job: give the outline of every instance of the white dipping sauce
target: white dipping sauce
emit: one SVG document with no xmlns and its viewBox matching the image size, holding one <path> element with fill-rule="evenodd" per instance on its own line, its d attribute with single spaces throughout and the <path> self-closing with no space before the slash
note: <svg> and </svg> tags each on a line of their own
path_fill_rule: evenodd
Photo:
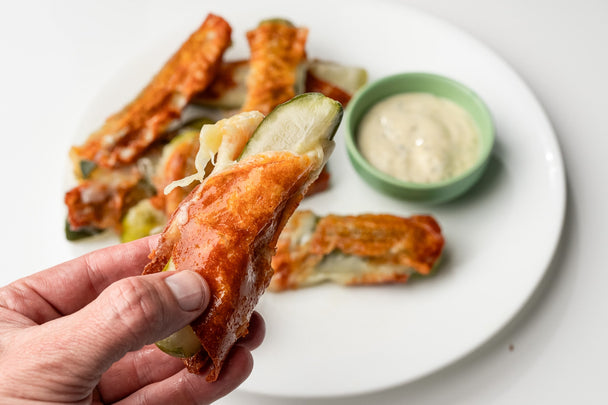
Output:
<svg viewBox="0 0 608 405">
<path fill-rule="evenodd" d="M 437 182 L 454 177 L 470 168 L 477 160 L 479 152 L 479 132 L 469 113 L 452 101 L 425 93 L 405 93 L 388 97 L 371 108 L 360 122 L 358 130 L 358 146 L 364 157 L 376 168 L 398 179 L 410 182 L 423 183 Z"/>
</svg>

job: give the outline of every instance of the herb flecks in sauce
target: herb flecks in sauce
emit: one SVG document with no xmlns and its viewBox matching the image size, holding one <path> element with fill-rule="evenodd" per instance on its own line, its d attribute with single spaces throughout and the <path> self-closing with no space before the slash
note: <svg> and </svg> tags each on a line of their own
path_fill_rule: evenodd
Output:
<svg viewBox="0 0 608 405">
<path fill-rule="evenodd" d="M 370 109 L 363 118 L 358 129 L 358 145 L 364 157 L 376 168 L 400 180 L 418 183 L 434 183 L 458 176 L 474 165 L 479 156 L 479 132 L 470 115 L 461 107 L 452 101 L 426 93 L 405 93 L 392 96 L 380 102 Z"/>
</svg>

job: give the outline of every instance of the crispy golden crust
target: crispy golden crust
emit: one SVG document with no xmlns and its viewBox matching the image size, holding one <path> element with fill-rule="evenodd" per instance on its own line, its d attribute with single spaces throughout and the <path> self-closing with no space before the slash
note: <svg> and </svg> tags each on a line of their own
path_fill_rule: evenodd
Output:
<svg viewBox="0 0 608 405">
<path fill-rule="evenodd" d="M 199 100 L 215 100 L 219 99 L 228 91 L 238 86 L 236 78 L 236 72 L 240 69 L 248 68 L 249 60 L 236 60 L 238 61 L 223 62 L 219 68 L 216 76 L 210 85 L 201 93 L 195 97 Z"/>
<path fill-rule="evenodd" d="M 257 28 L 247 33 L 251 52 L 250 65 L 250 71 L 247 81 L 247 96 L 242 111 L 248 111 L 257 110 L 266 115 L 276 106 L 294 97 L 295 93 L 294 86 L 296 82 L 297 67 L 306 58 L 305 46 L 308 33 L 307 28 L 296 28 L 282 22 L 270 21 L 263 23 Z"/>
<path fill-rule="evenodd" d="M 84 145 L 73 148 L 72 153 L 83 159 L 91 160 L 104 167 L 112 167 L 133 162 L 156 140 L 161 136 L 171 122 L 180 117 L 182 110 L 192 97 L 206 88 L 213 79 L 224 52 L 230 44 L 231 26 L 220 17 L 210 14 L 198 30 L 188 39 L 137 97 L 121 111 L 109 117 L 101 129 L 91 135 Z"/>
<path fill-rule="evenodd" d="M 208 179 L 191 193 L 173 215 L 151 256 L 151 261 L 144 270 L 144 274 L 161 271 L 171 257 L 177 270 L 188 269 L 197 271 L 208 281 L 212 295 L 212 300 L 206 312 L 191 324 L 205 350 L 184 362 L 191 372 L 200 373 L 205 366 L 207 357 L 212 361 L 207 379 L 212 382 L 217 379 L 223 363 L 235 341 L 246 335 L 250 317 L 259 298 L 269 284 L 272 274 L 270 263 L 279 233 L 301 199 L 303 190 L 308 186 L 315 166 L 309 158 L 285 152 L 276 152 L 254 156 Z"/>
<path fill-rule="evenodd" d="M 238 75 L 244 70 L 249 70 L 249 60 L 236 60 L 238 61 L 223 62 L 220 67 L 213 81 L 205 91 L 196 95 L 193 102 L 205 105 L 213 104 L 224 97 L 229 91 L 233 90 L 241 85 Z M 304 92 L 318 92 L 338 101 L 345 107 L 353 95 L 335 85 L 318 77 L 309 68 L 306 72 L 304 84 Z"/>
<path fill-rule="evenodd" d="M 320 78 L 316 76 L 311 72 L 307 70 L 305 87 L 307 92 L 318 92 L 323 94 L 341 103 L 345 108 L 353 95 L 350 94 L 329 82 L 325 81 Z"/>
<path fill-rule="evenodd" d="M 328 189 L 330 185 L 330 180 L 331 176 L 329 171 L 326 165 L 319 175 L 319 177 L 313 182 L 309 188 L 306 193 L 306 197 L 308 197 L 315 194 L 320 193 Z"/>
<path fill-rule="evenodd" d="M 341 274 L 339 281 L 345 284 L 374 284 L 392 282 L 404 282 L 408 280 L 409 274 L 400 270 L 405 268 L 412 269 L 419 274 L 428 275 L 440 256 L 444 245 L 444 239 L 438 224 L 431 216 L 421 215 L 405 218 L 383 214 L 367 214 L 356 216 L 345 216 L 329 215 L 320 219 L 309 211 L 301 211 L 293 215 L 278 241 L 276 254 L 273 258 L 272 265 L 275 272 L 270 288 L 275 291 L 297 288 L 326 280 L 318 271 L 319 264 L 331 254 L 338 252 L 343 256 L 360 258 L 371 267 L 378 268 L 377 272 L 358 271 L 351 274 Z M 397 269 L 400 271 L 387 271 L 387 268 Z"/>
<path fill-rule="evenodd" d="M 163 210 L 169 218 L 181 202 L 192 190 L 196 184 L 185 187 L 175 187 L 169 194 L 165 195 L 164 191 L 165 187 L 174 181 L 182 179 L 196 172 L 195 161 L 196 154 L 199 148 L 199 139 L 197 135 L 190 139 L 177 145 L 169 156 L 163 161 L 161 166 L 157 170 L 158 174 L 154 180 L 157 193 L 152 199 L 152 204 L 157 208 Z"/>
<path fill-rule="evenodd" d="M 84 228 L 106 229 L 111 228 L 118 230 L 120 226 L 120 220 L 125 212 L 140 199 L 145 197 L 145 192 L 142 188 L 143 177 L 139 170 L 134 165 L 111 172 L 105 169 L 96 169 L 91 179 L 83 180 L 65 194 L 64 201 L 68 210 L 67 218 L 71 229 L 75 231 Z"/>
</svg>

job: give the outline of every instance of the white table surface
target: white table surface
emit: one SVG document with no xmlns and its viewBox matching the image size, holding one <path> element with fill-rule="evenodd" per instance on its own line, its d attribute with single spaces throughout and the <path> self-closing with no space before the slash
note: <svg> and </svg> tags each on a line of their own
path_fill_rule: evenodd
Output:
<svg viewBox="0 0 608 405">
<path fill-rule="evenodd" d="M 545 280 L 521 314 L 487 344 L 463 360 L 429 377 L 397 388 L 358 397 L 308 400 L 265 397 L 238 391 L 218 402 L 224 405 L 243 404 L 436 404 L 608 404 L 608 267 L 602 258 L 608 242 L 608 192 L 606 188 L 608 137 L 608 101 L 608 0 L 401 0 L 406 4 L 425 11 L 466 30 L 497 52 L 523 77 L 545 108 L 557 134 L 566 165 L 568 185 L 568 204 L 562 239 Z M 167 3 L 111 1 L 111 2 L 73 1 L 25 1 L 0 3 L 0 113 L 1 123 L 0 170 L 2 193 L 2 253 L 11 265 L 0 273 L 0 285 L 70 258 L 70 251 L 53 249 L 46 241 L 62 237 L 63 218 L 48 215 L 61 209 L 65 172 L 64 159 L 79 123 L 78 119 L 97 90 L 127 61 L 132 49 L 146 44 L 146 39 L 157 31 Z M 40 210 L 25 210 L 21 200 L 39 200 Z M 208 9 L 212 2 L 202 2 L 201 9 Z"/>
</svg>

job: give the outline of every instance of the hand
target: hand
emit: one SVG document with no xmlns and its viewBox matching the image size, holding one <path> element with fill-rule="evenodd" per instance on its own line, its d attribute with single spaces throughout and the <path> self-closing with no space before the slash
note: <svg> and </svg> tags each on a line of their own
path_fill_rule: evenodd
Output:
<svg viewBox="0 0 608 405">
<path fill-rule="evenodd" d="M 152 344 L 185 326 L 203 312 L 209 301 L 209 289 L 203 278 L 193 272 L 163 273 L 141 276 L 151 246 L 157 238 L 152 237 L 97 251 L 20 280 L 0 289 L 0 403 L 44 403 L 197 404 L 208 404 L 235 389 L 250 374 L 253 362 L 250 352 L 262 342 L 265 324 L 257 312 L 251 319 L 249 335 L 235 345 L 216 383 L 207 383 L 204 376 L 187 373 L 181 360 L 168 356 Z"/>
</svg>

